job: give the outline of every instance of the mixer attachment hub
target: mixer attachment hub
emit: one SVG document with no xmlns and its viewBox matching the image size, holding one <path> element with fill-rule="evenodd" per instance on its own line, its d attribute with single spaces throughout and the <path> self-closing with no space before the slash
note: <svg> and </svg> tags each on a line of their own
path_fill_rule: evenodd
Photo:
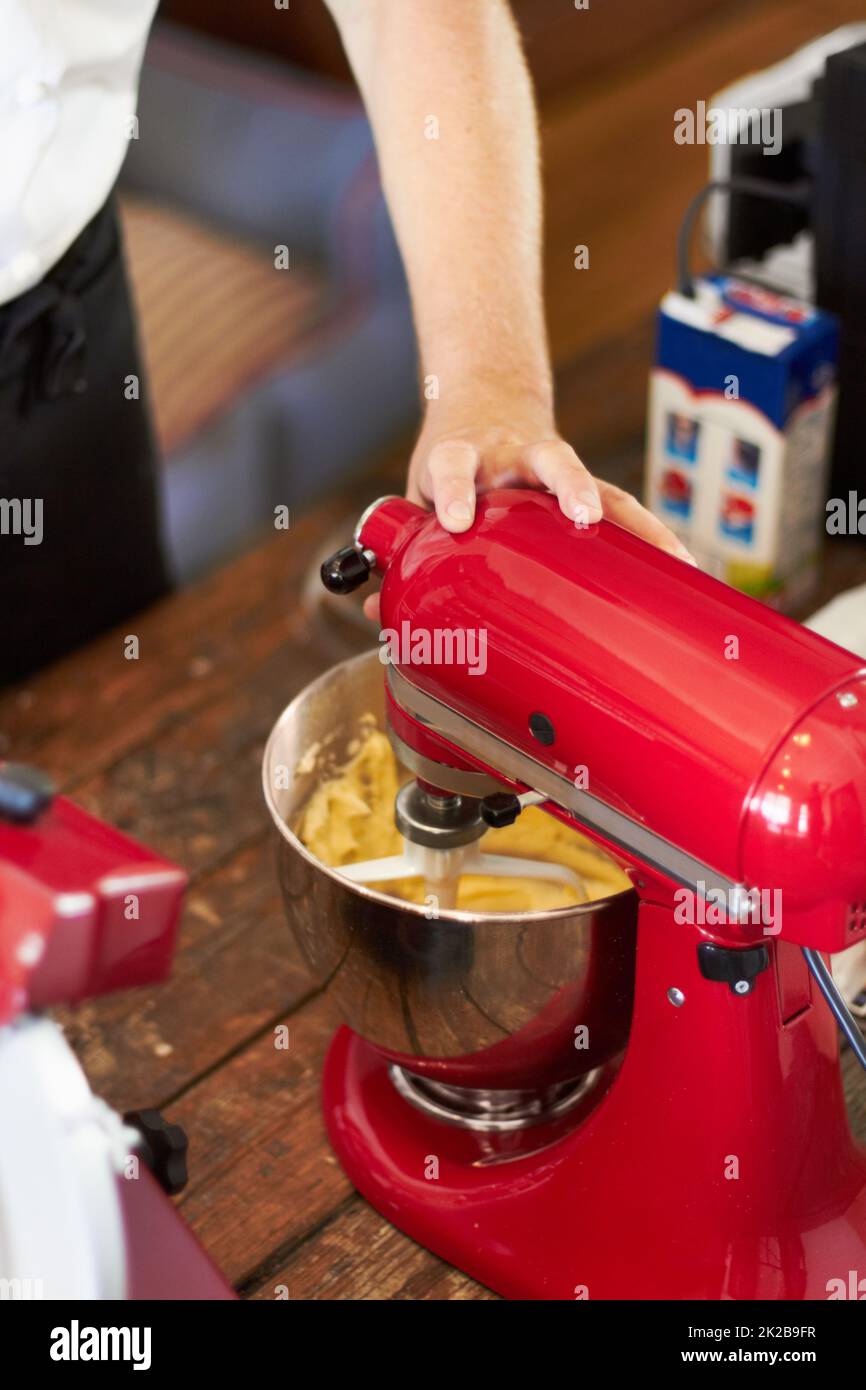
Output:
<svg viewBox="0 0 866 1390">
<path fill-rule="evenodd" d="M 476 798 L 440 791 L 422 785 L 417 781 L 410 781 L 403 786 L 397 796 L 395 806 L 395 821 L 398 829 L 405 839 L 431 849 L 450 849 L 464 846 L 478 840 L 488 828 L 480 814 L 480 803 Z"/>
<path fill-rule="evenodd" d="M 460 877 L 467 873 L 506 878 L 532 878 L 562 882 L 583 892 L 583 884 L 578 875 L 563 865 L 511 855 L 496 855 L 481 852 L 478 842 L 489 828 L 481 813 L 481 801 L 477 798 L 448 792 L 418 781 L 409 781 L 398 792 L 395 805 L 395 823 L 403 838 L 404 853 L 340 866 L 340 872 L 353 882 L 385 884 L 411 877 L 421 877 L 440 908 L 448 910 L 456 907 L 457 889 Z M 539 798 L 531 792 L 521 802 Z"/>
</svg>

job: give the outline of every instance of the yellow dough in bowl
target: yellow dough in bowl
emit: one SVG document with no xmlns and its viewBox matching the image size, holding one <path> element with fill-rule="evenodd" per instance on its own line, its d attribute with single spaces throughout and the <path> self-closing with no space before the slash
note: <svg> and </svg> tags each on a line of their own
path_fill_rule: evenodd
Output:
<svg viewBox="0 0 866 1390">
<path fill-rule="evenodd" d="M 586 838 L 536 807 L 527 807 L 512 826 L 488 831 L 479 842 L 483 852 L 531 858 L 570 868 L 582 879 L 583 891 L 558 879 L 516 878 L 465 874 L 459 881 L 456 906 L 461 910 L 484 913 L 550 910 L 602 898 L 631 887 L 628 878 L 613 861 Z M 334 867 L 402 853 L 402 838 L 394 823 L 394 799 L 405 778 L 386 735 L 374 728 L 364 733 L 360 746 L 340 772 L 322 781 L 311 795 L 300 817 L 296 832 L 307 849 L 326 866 Z M 409 878 L 372 887 L 405 900 L 424 903 L 426 890 L 422 878 Z"/>
</svg>

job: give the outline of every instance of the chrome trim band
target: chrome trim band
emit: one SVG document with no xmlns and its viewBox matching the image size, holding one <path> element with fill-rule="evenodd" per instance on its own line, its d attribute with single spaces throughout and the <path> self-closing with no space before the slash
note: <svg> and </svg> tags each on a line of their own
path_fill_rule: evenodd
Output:
<svg viewBox="0 0 866 1390">
<path fill-rule="evenodd" d="M 367 505 L 362 512 L 356 524 L 353 534 L 353 539 L 356 546 L 360 546 L 360 537 L 362 529 L 370 515 L 383 503 L 390 500 L 400 500 L 397 494 L 386 494 L 376 499 Z"/>
<path fill-rule="evenodd" d="M 538 1090 L 501 1090 L 460 1087 L 434 1082 L 394 1063 L 387 1068 L 391 1083 L 403 1099 L 427 1115 L 446 1124 L 483 1133 L 508 1133 L 551 1121 L 565 1115 L 589 1094 L 601 1078 L 602 1068 L 596 1068 L 576 1079 Z"/>
<path fill-rule="evenodd" d="M 439 785 L 452 792 L 480 798 L 503 790 L 503 784 L 486 773 L 448 767 L 444 775 L 441 770 L 444 765 L 436 763 L 418 753 L 396 734 L 389 723 L 385 732 L 399 762 L 409 771 L 434 785 Z"/>
</svg>

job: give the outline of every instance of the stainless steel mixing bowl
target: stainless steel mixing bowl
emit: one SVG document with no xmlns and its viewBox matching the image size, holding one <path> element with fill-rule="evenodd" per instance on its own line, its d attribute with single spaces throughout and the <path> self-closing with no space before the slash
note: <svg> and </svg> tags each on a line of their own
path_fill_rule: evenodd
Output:
<svg viewBox="0 0 866 1390">
<path fill-rule="evenodd" d="M 279 872 L 288 922 L 316 981 L 335 997 L 348 1025 L 405 1069 L 438 1085 L 486 1088 L 541 1088 L 584 1076 L 621 1051 L 627 1040 L 632 1008 L 637 897 L 631 889 L 584 906 L 545 912 L 488 914 L 444 910 L 430 921 L 423 908 L 353 883 L 312 856 L 294 833 L 300 812 L 317 783 L 346 763 L 362 717 L 371 715 L 384 727 L 384 671 L 375 650 L 337 665 L 301 692 L 282 714 L 270 736 L 263 762 L 264 795 L 278 833 Z"/>
</svg>

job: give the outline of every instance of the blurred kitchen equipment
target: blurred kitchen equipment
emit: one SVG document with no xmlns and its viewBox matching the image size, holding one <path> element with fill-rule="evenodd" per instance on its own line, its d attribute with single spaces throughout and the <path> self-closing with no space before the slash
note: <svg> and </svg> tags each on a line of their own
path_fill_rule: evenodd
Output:
<svg viewBox="0 0 866 1390">
<path fill-rule="evenodd" d="M 95 1095 L 59 1027 L 40 1011 L 46 1008 L 164 979 L 170 968 L 185 877 L 182 871 L 54 793 L 45 775 L 28 766 L 0 763 L 0 1107 L 3 1117 L 0 1165 L 0 1297 L 16 1299 L 225 1299 L 234 1297 L 167 1199 L 184 1182 L 186 1142 L 182 1131 L 151 1110 L 122 1118 Z"/>
<path fill-rule="evenodd" d="M 264 792 L 281 837 L 281 868 L 288 915 L 318 974 L 338 987 L 350 1022 L 334 1039 L 324 1070 L 324 1108 L 331 1142 L 354 1184 L 391 1222 L 503 1295 L 527 1298 L 827 1298 L 831 1282 L 866 1261 L 866 1154 L 851 1139 L 839 1077 L 837 1019 L 866 1065 L 863 1043 L 822 958 L 866 937 L 866 670 L 856 657 L 608 522 L 576 530 L 548 494 L 505 489 L 482 496 L 470 531 L 454 536 L 406 499 L 386 498 L 363 514 L 354 541 L 322 568 L 327 587 L 345 593 L 380 573 L 382 632 L 427 636 L 485 634 L 484 675 L 457 660 L 414 660 L 412 642 L 386 667 L 384 705 L 391 742 L 429 802 L 431 823 L 475 800 L 479 823 L 503 824 L 531 800 L 589 837 L 625 867 L 635 891 L 542 921 L 482 920 L 447 910 L 436 919 L 319 864 L 299 845 L 290 822 L 317 774 L 307 740 L 343 759 L 349 715 L 373 705 L 371 658 L 339 667 L 288 707 L 264 755 Z M 490 1020 L 490 1033 L 462 1024 L 473 1008 Z M 585 1024 L 592 1054 L 588 1074 L 577 1045 Z"/>
<path fill-rule="evenodd" d="M 864 430 L 864 396 L 862 384 L 866 370 L 866 254 L 861 230 L 866 206 L 866 165 L 862 137 L 866 106 L 866 23 L 847 24 L 812 41 L 775 66 L 749 75 L 711 98 L 709 109 L 726 113 L 726 137 L 709 145 L 712 181 L 739 181 L 741 188 L 715 195 L 709 210 L 708 229 L 715 259 L 747 277 L 808 300 L 837 316 L 840 322 L 839 393 L 829 495 L 843 498 L 860 484 L 860 444 Z M 742 184 L 755 179 L 772 184 L 780 196 L 808 180 L 812 195 L 806 200 L 753 198 Z M 767 159 L 759 128 L 770 119 L 778 142 Z"/>
</svg>

